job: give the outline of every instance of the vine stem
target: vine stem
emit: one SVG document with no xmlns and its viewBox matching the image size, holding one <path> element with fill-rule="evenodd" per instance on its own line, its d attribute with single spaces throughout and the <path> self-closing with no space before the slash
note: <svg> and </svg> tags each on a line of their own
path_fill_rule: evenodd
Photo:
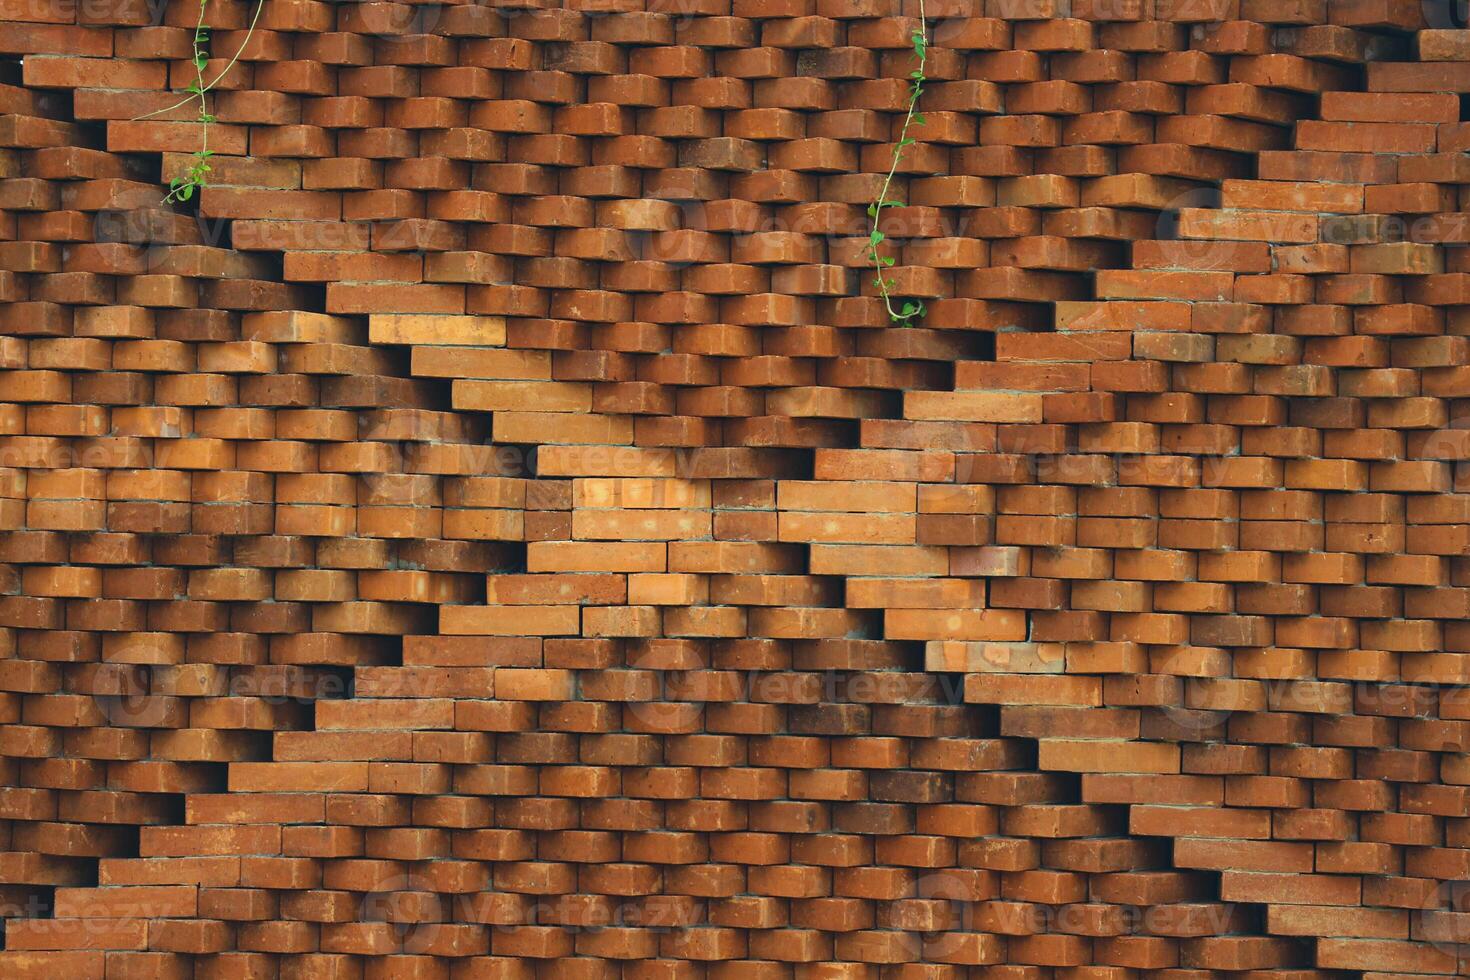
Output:
<svg viewBox="0 0 1470 980">
<path fill-rule="evenodd" d="M 209 0 L 199 0 L 199 11 L 192 39 L 191 58 L 195 70 L 196 80 L 190 87 L 188 96 L 170 106 L 134 117 L 132 121 L 140 121 L 169 113 L 198 99 L 199 109 L 196 120 L 200 125 L 200 149 L 193 154 L 195 161 L 185 174 L 170 181 L 170 189 L 163 202 L 187 201 L 196 190 L 205 187 L 205 175 L 210 171 L 207 159 L 214 154 L 209 149 L 209 127 L 215 118 L 210 114 L 207 93 L 220 84 L 237 63 L 251 40 L 263 10 L 265 0 L 258 0 L 243 39 L 231 58 L 209 83 L 204 82 L 204 69 L 208 60 L 204 46 L 209 37 L 205 23 Z"/>
<path fill-rule="evenodd" d="M 175 183 L 165 201 L 185 199 L 192 195 L 192 187 L 202 183 L 203 171 L 207 170 L 209 125 L 210 117 L 202 67 L 207 63 L 203 46 L 207 38 L 204 24 L 209 0 L 199 0 L 199 12 L 193 39 L 193 63 L 196 73 L 196 88 L 199 101 L 200 148 L 196 155 L 196 161 L 184 179 L 185 183 Z"/>
<path fill-rule="evenodd" d="M 873 263 L 876 275 L 875 280 L 890 320 L 897 324 L 906 324 L 925 313 L 922 303 L 906 303 L 901 311 L 895 309 L 890 289 L 892 282 L 885 277 L 884 270 L 894 262 L 881 256 L 878 247 L 885 238 L 880 228 L 882 211 L 888 207 L 899 206 L 899 202 L 889 200 L 888 196 L 905 148 L 913 142 L 908 136 L 911 125 L 924 125 L 924 118 L 916 112 L 925 79 L 928 47 L 927 22 L 924 0 L 918 0 L 919 27 L 910 35 L 919 66 L 911 75 L 912 82 L 906 112 L 895 146 L 891 163 L 876 200 L 869 208 L 872 224 L 869 234 L 869 256 Z"/>
<path fill-rule="evenodd" d="M 235 53 L 213 80 L 203 87 L 203 91 L 208 92 L 219 84 L 238 61 L 252 37 L 263 8 L 264 0 L 258 0 L 254 14 L 247 29 L 246 36 Z M 184 106 L 194 99 L 192 95 L 168 107 L 153 111 L 133 118 L 133 121 L 139 121 L 167 113 Z M 201 24 L 203 13 L 201 9 Z"/>
</svg>

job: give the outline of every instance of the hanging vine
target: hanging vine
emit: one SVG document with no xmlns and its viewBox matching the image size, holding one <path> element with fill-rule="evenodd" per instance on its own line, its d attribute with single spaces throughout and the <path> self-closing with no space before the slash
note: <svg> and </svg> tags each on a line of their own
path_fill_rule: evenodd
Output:
<svg viewBox="0 0 1470 980">
<path fill-rule="evenodd" d="M 910 36 L 917 67 L 909 73 L 910 82 L 905 115 L 894 149 L 890 166 L 876 198 L 866 211 L 872 222 L 867 245 L 867 257 L 875 271 L 874 285 L 878 290 L 889 318 L 896 325 L 909 326 L 925 315 L 926 310 L 922 300 L 906 300 L 897 309 L 891 292 L 897 283 L 887 276 L 887 270 L 895 264 L 896 259 L 882 254 L 880 247 L 886 237 L 880 226 L 884 209 L 903 206 L 903 202 L 888 197 L 905 149 L 917 141 L 908 134 L 912 126 L 925 124 L 925 118 L 917 109 L 926 79 L 925 71 L 929 47 L 924 0 L 918 0 L 919 23 Z"/>
<path fill-rule="evenodd" d="M 185 172 L 171 179 L 164 203 L 186 202 L 205 186 L 211 169 L 209 161 L 214 154 L 209 148 L 209 128 L 217 120 L 210 110 L 207 93 L 220 84 L 233 68 L 252 38 L 266 0 L 258 0 L 242 43 L 221 71 L 209 83 L 205 82 L 204 73 L 209 61 L 209 28 L 205 25 L 209 0 L 199 0 L 198 15 L 192 37 L 191 60 L 196 79 L 184 89 L 188 96 L 173 105 L 136 117 L 138 121 L 170 113 L 197 100 L 198 110 L 195 119 L 199 126 L 201 146 L 191 155 L 191 162 Z"/>
</svg>

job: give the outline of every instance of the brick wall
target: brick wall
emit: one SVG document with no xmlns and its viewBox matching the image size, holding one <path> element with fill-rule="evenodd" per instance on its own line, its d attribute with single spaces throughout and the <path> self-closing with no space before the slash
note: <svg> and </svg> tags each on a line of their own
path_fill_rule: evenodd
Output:
<svg viewBox="0 0 1470 980">
<path fill-rule="evenodd" d="M 163 199 L 200 144 L 194 106 L 171 107 L 192 79 L 193 2 L 0 0 L 0 977 L 30 980 L 1388 980 L 1470 974 L 1470 136 L 1470 32 L 1456 0 L 927 0 L 928 80 L 883 220 L 895 295 L 928 307 L 915 326 L 890 324 L 863 251 L 905 106 L 918 0 L 559 0 L 449 4 L 208 0 L 214 89 L 210 186 L 185 204 Z"/>
</svg>

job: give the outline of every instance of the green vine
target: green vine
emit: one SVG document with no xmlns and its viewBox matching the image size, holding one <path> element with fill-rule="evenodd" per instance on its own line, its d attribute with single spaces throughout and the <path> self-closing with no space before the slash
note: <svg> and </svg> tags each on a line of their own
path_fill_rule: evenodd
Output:
<svg viewBox="0 0 1470 980">
<path fill-rule="evenodd" d="M 867 257 L 876 273 L 873 283 L 880 293 L 888 316 L 895 325 L 910 326 L 927 311 L 921 300 L 904 301 L 900 309 L 895 307 L 891 291 L 897 283 L 886 276 L 886 270 L 895 264 L 896 258 L 881 255 L 879 247 L 886 237 L 880 227 L 882 210 L 903 206 L 903 202 L 891 199 L 888 195 L 905 149 L 917 141 L 908 135 L 912 125 L 925 125 L 925 117 L 916 111 L 926 78 L 925 70 L 928 51 L 927 20 L 923 0 L 918 0 L 919 24 L 912 32 L 910 38 L 918 66 L 910 73 L 910 84 L 905 117 L 895 144 L 891 163 L 877 197 L 866 211 L 872 221 L 867 244 Z"/>
<path fill-rule="evenodd" d="M 183 90 L 189 95 L 173 105 L 134 118 L 134 122 L 169 113 L 197 100 L 198 110 L 195 120 L 200 126 L 200 148 L 191 154 L 192 162 L 186 171 L 170 180 L 168 194 L 163 198 L 163 203 L 186 202 L 206 186 L 207 176 L 211 171 L 209 160 L 214 154 L 209 148 L 209 128 L 217 119 L 210 110 L 207 93 L 219 85 L 235 65 L 252 38 L 266 0 L 258 0 L 244 38 L 233 56 L 212 81 L 205 83 L 204 72 L 209 60 L 209 29 L 205 24 L 209 0 L 199 0 L 199 11 L 192 38 L 191 63 L 195 72 L 195 80 Z"/>
</svg>

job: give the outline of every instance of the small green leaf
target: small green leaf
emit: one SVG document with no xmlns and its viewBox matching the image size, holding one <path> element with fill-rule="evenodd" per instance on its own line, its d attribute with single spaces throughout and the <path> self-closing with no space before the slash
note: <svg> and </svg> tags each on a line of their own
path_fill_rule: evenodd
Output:
<svg viewBox="0 0 1470 980">
<path fill-rule="evenodd" d="M 906 302 L 902 307 L 901 312 L 904 317 L 912 317 L 918 312 L 918 308 L 913 302 Z"/>
<path fill-rule="evenodd" d="M 869 241 L 871 245 L 875 246 L 882 242 L 886 236 L 879 230 L 875 229 L 870 234 Z"/>
<path fill-rule="evenodd" d="M 877 203 L 868 205 L 866 212 L 869 217 L 876 218 L 881 205 Z"/>
<path fill-rule="evenodd" d="M 885 267 L 890 267 L 894 265 L 897 260 L 891 256 L 881 256 L 880 258 L 881 264 Z"/>
</svg>

